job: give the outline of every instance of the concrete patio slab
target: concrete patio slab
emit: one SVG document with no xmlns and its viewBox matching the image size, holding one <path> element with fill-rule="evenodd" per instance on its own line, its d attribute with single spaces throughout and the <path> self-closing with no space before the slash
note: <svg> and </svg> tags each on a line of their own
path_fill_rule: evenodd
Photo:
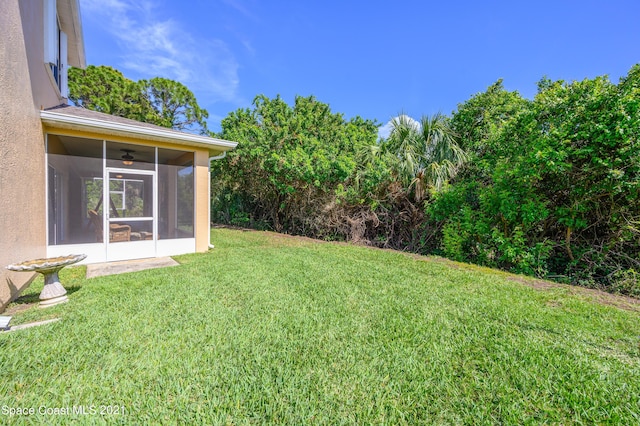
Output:
<svg viewBox="0 0 640 426">
<path fill-rule="evenodd" d="M 86 274 L 86 278 L 90 278 L 102 276 L 119 274 L 133 272 L 150 269 L 178 266 L 180 264 L 170 257 L 162 257 L 160 258 L 142 259 L 92 264 L 87 265 Z"/>
</svg>

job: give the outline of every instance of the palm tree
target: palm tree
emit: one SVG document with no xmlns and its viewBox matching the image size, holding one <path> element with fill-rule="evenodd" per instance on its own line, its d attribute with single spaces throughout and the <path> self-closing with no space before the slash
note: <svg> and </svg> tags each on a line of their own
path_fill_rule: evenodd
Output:
<svg viewBox="0 0 640 426">
<path fill-rule="evenodd" d="M 405 115 L 400 115 L 392 120 L 392 129 L 388 139 L 382 142 L 382 151 L 391 157 L 395 166 L 395 172 L 398 178 L 409 191 L 413 186 L 416 201 L 421 201 L 425 197 L 428 187 L 440 190 L 445 183 L 456 174 L 457 170 L 467 159 L 467 155 L 457 143 L 455 134 L 449 125 L 447 117 L 439 113 L 432 116 L 423 116 L 420 123 Z"/>
</svg>

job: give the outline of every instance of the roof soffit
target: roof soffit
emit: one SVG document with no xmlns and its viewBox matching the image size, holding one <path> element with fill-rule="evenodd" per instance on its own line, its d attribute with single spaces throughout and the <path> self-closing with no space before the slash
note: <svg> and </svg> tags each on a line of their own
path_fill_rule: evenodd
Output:
<svg viewBox="0 0 640 426">
<path fill-rule="evenodd" d="M 41 111 L 40 113 L 43 124 L 50 129 L 65 129 L 95 133 L 106 136 L 120 136 L 154 142 L 161 142 L 207 149 L 211 153 L 218 153 L 234 149 L 238 144 L 234 142 L 205 136 L 181 132 L 170 129 L 92 111 L 77 107 L 65 106 Z"/>
</svg>

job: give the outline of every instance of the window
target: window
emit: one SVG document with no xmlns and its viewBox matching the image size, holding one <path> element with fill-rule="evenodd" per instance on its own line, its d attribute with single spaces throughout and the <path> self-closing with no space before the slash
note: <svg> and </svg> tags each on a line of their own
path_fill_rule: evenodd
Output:
<svg viewBox="0 0 640 426">
<path fill-rule="evenodd" d="M 118 212 L 118 217 L 140 217 L 151 216 L 145 214 L 145 210 L 151 210 L 150 206 L 146 209 L 144 207 L 145 194 L 144 193 L 145 181 L 140 179 L 121 178 L 110 179 L 110 199 L 114 209 Z"/>
<path fill-rule="evenodd" d="M 60 28 L 57 13 L 57 4 L 56 0 L 43 0 L 44 4 L 44 61 L 52 81 L 63 97 L 68 97 L 67 65 L 67 36 Z"/>
<path fill-rule="evenodd" d="M 111 201 L 114 205 L 115 210 L 122 211 L 126 210 L 125 201 L 125 181 L 121 179 L 110 179 L 110 197 Z"/>
<path fill-rule="evenodd" d="M 87 178 L 83 178 L 82 191 L 82 203 L 81 212 L 85 212 L 83 219 L 89 219 L 88 211 L 90 210 L 101 211 L 103 184 L 101 177 L 93 177 Z"/>
</svg>

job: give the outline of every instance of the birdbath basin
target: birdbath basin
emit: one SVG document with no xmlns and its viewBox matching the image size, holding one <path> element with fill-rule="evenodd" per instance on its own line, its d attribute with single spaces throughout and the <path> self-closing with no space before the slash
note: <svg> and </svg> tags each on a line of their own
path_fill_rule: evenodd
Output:
<svg viewBox="0 0 640 426">
<path fill-rule="evenodd" d="M 6 266 L 6 269 L 19 272 L 36 272 L 44 275 L 44 287 L 39 297 L 40 301 L 39 307 L 43 308 L 53 306 L 68 301 L 66 291 L 59 280 L 58 272 L 66 266 L 74 264 L 86 258 L 87 254 L 79 254 L 77 255 L 72 255 L 32 260 L 18 263 Z"/>
</svg>

